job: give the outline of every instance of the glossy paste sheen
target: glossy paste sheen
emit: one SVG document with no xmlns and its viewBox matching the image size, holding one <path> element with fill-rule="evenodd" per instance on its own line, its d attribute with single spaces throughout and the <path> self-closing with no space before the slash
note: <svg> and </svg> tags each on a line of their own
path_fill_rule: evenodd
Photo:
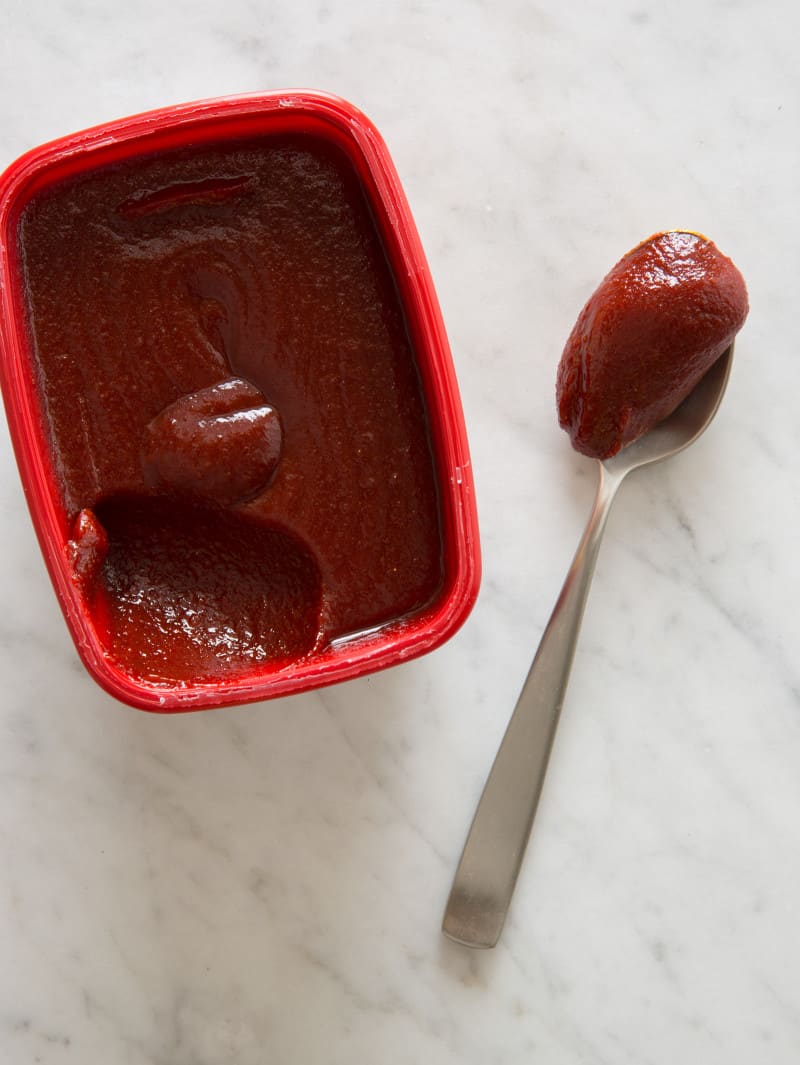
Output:
<svg viewBox="0 0 800 1065">
<path fill-rule="evenodd" d="M 609 273 L 584 307 L 568 340 L 558 369 L 557 396 L 560 426 L 569 432 L 573 447 L 584 454 L 602 459 L 613 455 L 671 414 L 730 344 L 749 313 L 745 283 L 737 268 L 707 238 L 688 232 L 666 232 L 649 239 L 628 253 Z"/>
<path fill-rule="evenodd" d="M 74 579 L 93 611 L 109 656 L 133 677 L 156 684 L 219 678 L 314 654 L 340 637 L 412 615 L 431 603 L 443 581 L 440 515 L 426 414 L 415 359 L 391 272 L 359 181 L 343 153 L 320 138 L 298 135 L 130 160 L 38 192 L 24 209 L 17 234 L 27 296 L 29 333 L 56 482 L 72 532 L 68 548 Z"/>
</svg>

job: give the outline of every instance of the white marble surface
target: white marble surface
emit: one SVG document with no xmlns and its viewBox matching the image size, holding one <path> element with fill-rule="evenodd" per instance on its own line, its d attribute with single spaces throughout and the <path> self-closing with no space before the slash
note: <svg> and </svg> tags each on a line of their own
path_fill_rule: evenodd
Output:
<svg viewBox="0 0 800 1065">
<path fill-rule="evenodd" d="M 435 4 L 229 0 L 224 4 L 7 0 L 0 9 L 0 166 L 42 140 L 152 106 L 238 91 L 310 85 L 344 95 L 370 114 L 388 142 L 413 207 L 438 289 L 459 373 L 477 480 L 485 569 L 481 598 L 464 629 L 436 654 L 365 680 L 271 704 L 160 720 L 113 703 L 83 673 L 62 623 L 29 524 L 4 426 L 0 438 L 0 790 L 0 1060 L 9 1065 L 414 1065 L 675 1065 L 792 1065 L 800 1059 L 800 633 L 795 602 L 800 586 L 797 278 L 800 84 L 795 52 L 800 11 L 792 2 L 569 3 L 487 0 Z M 716 423 L 694 450 L 626 485 L 612 515 L 535 832 L 501 946 L 475 954 L 440 937 L 440 916 L 473 807 L 590 506 L 594 473 L 557 428 L 553 399 L 555 364 L 578 309 L 607 268 L 638 239 L 673 225 L 704 230 L 738 263 L 749 282 L 752 313 L 739 342 L 730 389 Z"/>
</svg>

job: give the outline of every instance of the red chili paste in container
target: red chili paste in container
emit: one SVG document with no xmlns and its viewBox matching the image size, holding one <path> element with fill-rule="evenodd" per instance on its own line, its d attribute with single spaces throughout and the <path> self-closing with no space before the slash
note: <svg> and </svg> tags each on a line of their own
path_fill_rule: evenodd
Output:
<svg viewBox="0 0 800 1065">
<path fill-rule="evenodd" d="M 15 238 L 24 325 L 40 428 L 62 525 L 64 569 L 107 669 L 126 679 L 124 692 L 96 667 L 101 682 L 137 705 L 188 705 L 210 705 L 294 690 L 389 663 L 439 642 L 462 621 L 478 589 L 473 501 L 463 508 L 463 484 L 471 489 L 467 460 L 452 477 L 448 462 L 467 453 L 446 348 L 432 354 L 415 341 L 431 333 L 425 302 L 392 262 L 391 209 L 365 185 L 363 168 L 342 137 L 277 124 L 265 135 L 207 136 L 162 150 L 140 151 L 41 184 L 17 211 Z M 283 670 L 289 682 L 269 686 Z"/>
</svg>

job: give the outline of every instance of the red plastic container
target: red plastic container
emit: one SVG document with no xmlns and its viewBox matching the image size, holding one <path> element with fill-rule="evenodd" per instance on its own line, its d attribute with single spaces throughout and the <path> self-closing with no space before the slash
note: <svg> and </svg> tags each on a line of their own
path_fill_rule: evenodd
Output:
<svg viewBox="0 0 800 1065">
<path fill-rule="evenodd" d="M 383 140 L 366 117 L 343 100 L 317 92 L 295 91 L 225 98 L 172 107 L 106 124 L 34 149 L 10 166 L 0 180 L 0 375 L 12 440 L 33 522 L 57 596 L 80 656 L 93 678 L 112 695 L 136 707 L 159 712 L 194 710 L 282 696 L 357 677 L 430 651 L 451 636 L 464 621 L 476 599 L 480 577 L 479 541 L 469 453 L 455 375 L 433 285 L 405 196 Z M 276 667 L 265 664 L 257 673 L 169 685 L 142 681 L 110 658 L 94 615 L 74 582 L 66 551 L 72 515 L 66 515 L 56 481 L 35 378 L 26 319 L 26 293 L 18 260 L 17 233 L 20 214 L 31 197 L 53 183 L 121 161 L 185 147 L 202 147 L 275 133 L 309 133 L 334 143 L 350 160 L 363 186 L 393 273 L 416 356 L 429 422 L 441 513 L 444 579 L 436 599 L 423 611 Z"/>
</svg>

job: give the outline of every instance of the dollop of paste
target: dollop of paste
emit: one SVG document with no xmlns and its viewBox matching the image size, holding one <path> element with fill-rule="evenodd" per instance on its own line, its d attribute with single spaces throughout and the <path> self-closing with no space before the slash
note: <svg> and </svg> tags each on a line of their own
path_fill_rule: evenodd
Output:
<svg viewBox="0 0 800 1065">
<path fill-rule="evenodd" d="M 282 448 L 282 428 L 278 413 L 255 386 L 240 378 L 229 378 L 219 383 L 181 397 L 153 418 L 145 428 L 142 450 L 142 471 L 146 484 L 153 489 L 209 499 L 224 506 L 252 499 L 269 484 L 277 468 Z"/>
<path fill-rule="evenodd" d="M 746 319 L 749 307 L 745 283 L 737 267 L 708 238 L 689 232 L 673 231 L 657 234 L 633 249 L 612 268 L 584 307 L 565 346 L 557 373 L 557 397 L 560 426 L 568 432 L 574 449 L 597 459 L 609 458 L 672 413 L 730 345 Z"/>
</svg>

